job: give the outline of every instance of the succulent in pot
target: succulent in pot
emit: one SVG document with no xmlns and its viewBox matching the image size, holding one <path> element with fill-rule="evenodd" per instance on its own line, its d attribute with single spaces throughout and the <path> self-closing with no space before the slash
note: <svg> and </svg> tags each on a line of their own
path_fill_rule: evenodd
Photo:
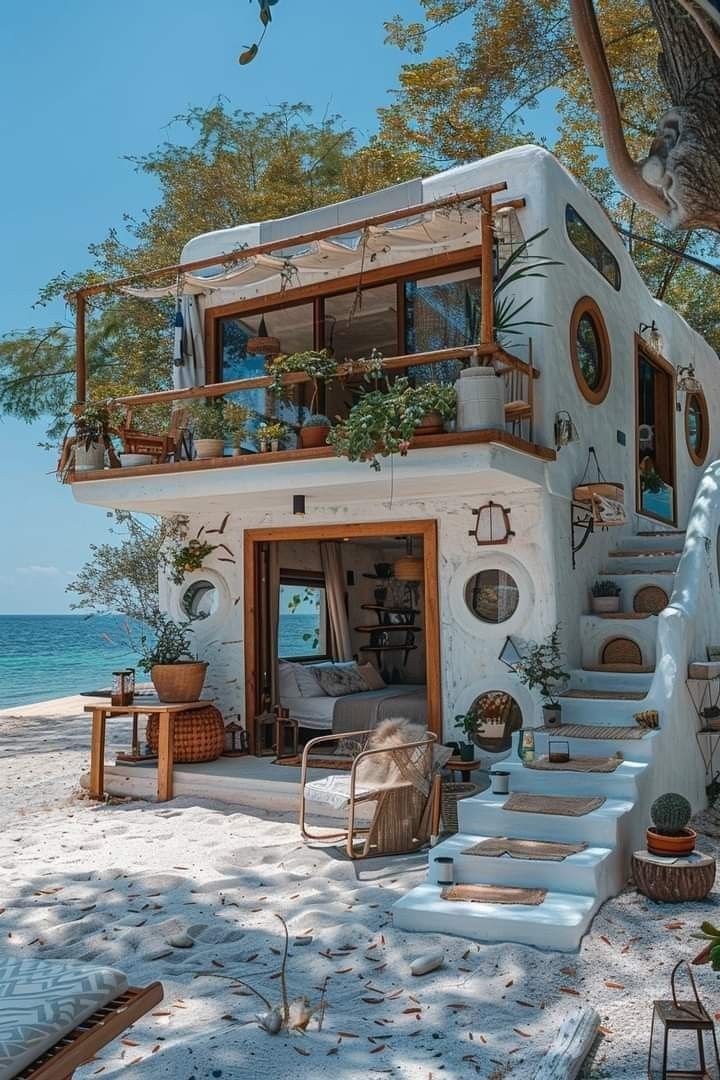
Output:
<svg viewBox="0 0 720 1080">
<path fill-rule="evenodd" d="M 598 613 L 613 613 L 620 611 L 620 601 L 621 589 L 615 582 L 608 580 L 599 580 L 594 583 L 591 588 L 591 603 L 593 612 Z"/>
<path fill-rule="evenodd" d="M 299 434 L 299 440 L 301 448 L 312 448 L 326 445 L 331 426 L 330 420 L 325 415 L 312 413 L 303 418 Z"/>
<path fill-rule="evenodd" d="M 206 399 L 193 402 L 190 410 L 194 445 L 198 459 L 206 459 L 224 456 L 225 442 L 227 427 L 223 404 L 220 399 Z"/>
<path fill-rule="evenodd" d="M 141 640 L 142 653 L 139 666 L 149 673 L 159 699 L 168 703 L 198 701 L 204 684 L 208 666 L 206 662 L 193 659 L 190 647 L 190 635 L 192 631 L 188 623 L 178 624 L 164 615 L 159 615 L 152 623 L 152 639 L 143 633 Z"/>
<path fill-rule="evenodd" d="M 683 796 L 676 793 L 665 793 L 655 800 L 651 807 L 650 815 L 654 825 L 647 829 L 647 849 L 652 854 L 671 857 L 676 857 L 689 854 L 694 850 L 697 833 L 688 826 L 692 815 L 691 803 Z"/>
<path fill-rule="evenodd" d="M 464 732 L 466 737 L 464 741 L 459 744 L 460 754 L 461 760 L 469 762 L 474 760 L 474 746 L 471 740 L 477 729 L 478 718 L 473 711 L 462 714 L 456 714 L 454 721 L 454 726 Z"/>
</svg>

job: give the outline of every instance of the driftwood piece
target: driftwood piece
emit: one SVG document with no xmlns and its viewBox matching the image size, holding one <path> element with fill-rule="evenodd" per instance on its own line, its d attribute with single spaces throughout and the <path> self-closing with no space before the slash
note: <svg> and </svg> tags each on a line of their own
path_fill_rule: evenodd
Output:
<svg viewBox="0 0 720 1080">
<path fill-rule="evenodd" d="M 599 1015 L 593 1008 L 574 1008 L 567 1016 L 534 1075 L 533 1080 L 575 1080 L 596 1037 L 600 1021 Z"/>
</svg>

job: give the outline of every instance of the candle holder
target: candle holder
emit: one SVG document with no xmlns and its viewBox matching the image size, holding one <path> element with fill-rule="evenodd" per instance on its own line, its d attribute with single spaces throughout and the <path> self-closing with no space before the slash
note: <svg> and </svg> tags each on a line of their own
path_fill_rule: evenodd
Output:
<svg viewBox="0 0 720 1080">
<path fill-rule="evenodd" d="M 521 761 L 525 763 L 534 761 L 535 755 L 535 743 L 533 730 L 529 728 L 524 728 L 520 730 L 518 738 L 518 755 Z"/>
<path fill-rule="evenodd" d="M 454 861 L 452 857 L 448 856 L 439 856 L 434 859 L 437 869 L 437 884 L 441 886 L 449 886 L 454 884 Z"/>
<path fill-rule="evenodd" d="M 549 740 L 548 747 L 548 760 L 552 763 L 566 763 L 570 761 L 570 753 L 569 742 L 564 740 Z"/>
<path fill-rule="evenodd" d="M 112 672 L 111 703 L 114 706 L 126 706 L 132 704 L 134 691 L 134 669 L 120 671 Z"/>
<path fill-rule="evenodd" d="M 509 790 L 510 772 L 497 770 L 491 773 L 491 789 L 493 794 L 508 794 Z"/>
</svg>

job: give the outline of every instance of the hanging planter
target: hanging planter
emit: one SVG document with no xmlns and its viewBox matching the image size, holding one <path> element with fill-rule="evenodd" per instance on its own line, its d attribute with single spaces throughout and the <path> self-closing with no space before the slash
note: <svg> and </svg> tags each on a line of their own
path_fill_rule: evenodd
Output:
<svg viewBox="0 0 720 1080">
<path fill-rule="evenodd" d="M 625 525 L 627 520 L 624 503 L 624 484 L 617 482 L 607 481 L 600 468 L 595 449 L 590 446 L 585 468 L 581 481 L 573 490 L 573 500 L 578 503 L 587 505 L 594 523 L 604 527 Z M 596 472 L 596 481 L 587 483 L 586 478 L 591 465 L 593 461 Z"/>
</svg>

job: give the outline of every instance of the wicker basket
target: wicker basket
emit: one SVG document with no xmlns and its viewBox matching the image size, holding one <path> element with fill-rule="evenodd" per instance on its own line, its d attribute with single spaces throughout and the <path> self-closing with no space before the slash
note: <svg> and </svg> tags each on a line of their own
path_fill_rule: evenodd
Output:
<svg viewBox="0 0 720 1080">
<path fill-rule="evenodd" d="M 607 665 L 621 664 L 642 666 L 642 651 L 637 643 L 627 638 L 618 637 L 606 642 L 602 652 L 602 664 Z"/>
<path fill-rule="evenodd" d="M 215 760 L 223 753 L 225 730 L 222 714 L 214 706 L 210 705 L 204 708 L 175 714 L 173 748 L 174 761 L 180 763 L 194 763 Z M 146 740 L 152 752 L 157 754 L 159 721 L 157 716 L 150 716 L 147 723 Z"/>
<path fill-rule="evenodd" d="M 481 786 L 475 783 L 467 781 L 468 782 L 453 783 L 443 782 L 441 789 L 441 798 L 442 818 L 445 831 L 453 834 L 458 832 L 458 814 L 457 805 L 460 800 L 473 796 L 482 790 Z"/>
<path fill-rule="evenodd" d="M 669 601 L 668 595 L 663 589 L 658 586 L 645 586 L 635 594 L 633 602 L 633 608 L 636 613 L 643 613 L 658 614 L 668 605 Z"/>
<path fill-rule="evenodd" d="M 208 667 L 207 662 L 193 661 L 170 664 L 157 664 L 153 666 L 150 673 L 153 684 L 161 702 L 174 703 L 188 703 L 197 701 L 202 691 Z"/>
</svg>

